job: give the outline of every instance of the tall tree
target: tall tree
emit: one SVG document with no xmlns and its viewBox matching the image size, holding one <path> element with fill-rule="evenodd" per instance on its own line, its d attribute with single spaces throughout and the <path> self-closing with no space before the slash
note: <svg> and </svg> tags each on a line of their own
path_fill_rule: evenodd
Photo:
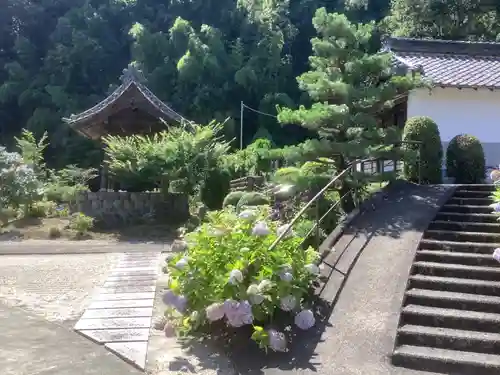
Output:
<svg viewBox="0 0 500 375">
<path fill-rule="evenodd" d="M 495 41 L 500 30 L 498 22 L 498 9 L 494 1 L 488 0 L 392 0 L 390 13 L 384 22 L 388 31 L 395 36 L 460 40 Z"/>
<path fill-rule="evenodd" d="M 403 95 L 416 85 L 416 80 L 411 76 L 394 76 L 391 67 L 391 56 L 385 53 L 371 53 L 371 43 L 375 27 L 374 23 L 360 24 L 353 24 L 343 14 L 329 13 L 322 7 L 316 11 L 313 21 L 318 36 L 312 39 L 313 54 L 310 59 L 311 70 L 298 77 L 299 87 L 306 91 L 314 102 L 310 108 L 301 107 L 297 110 L 282 109 L 278 117 L 280 122 L 298 124 L 315 131 L 320 139 L 314 157 L 326 156 L 332 158 L 338 171 L 345 169 L 350 161 L 369 157 L 378 157 L 391 150 L 382 146 L 389 145 L 399 139 L 399 131 L 391 124 L 383 123 L 380 112 L 391 109 L 397 96 Z M 349 189 L 346 185 L 342 194 L 347 193 Z"/>
</svg>

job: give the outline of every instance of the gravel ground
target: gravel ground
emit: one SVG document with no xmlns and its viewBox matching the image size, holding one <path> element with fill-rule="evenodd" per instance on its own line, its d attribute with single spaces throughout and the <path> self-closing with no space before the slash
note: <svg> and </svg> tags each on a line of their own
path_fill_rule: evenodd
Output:
<svg viewBox="0 0 500 375">
<path fill-rule="evenodd" d="M 96 287 L 100 287 L 106 279 L 108 273 L 117 260 L 119 254 L 107 253 L 109 254 L 95 254 L 79 255 L 75 254 L 57 255 L 0 256 L 0 299 L 8 305 L 21 307 L 34 313 L 50 321 L 58 322 L 73 321 L 81 315 L 86 307 Z"/>
</svg>

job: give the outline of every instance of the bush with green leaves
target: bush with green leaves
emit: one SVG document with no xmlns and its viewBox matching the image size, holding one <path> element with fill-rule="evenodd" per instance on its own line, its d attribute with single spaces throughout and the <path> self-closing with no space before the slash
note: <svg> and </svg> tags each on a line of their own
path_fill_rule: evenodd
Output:
<svg viewBox="0 0 500 375">
<path fill-rule="evenodd" d="M 182 252 L 168 257 L 166 269 L 169 275 L 168 288 L 163 297 L 164 302 L 169 306 L 165 314 L 169 321 L 165 329 L 169 331 L 175 329 L 182 334 L 203 327 L 224 322 L 230 327 L 235 328 L 252 325 L 254 331 L 251 337 L 260 347 L 277 351 L 286 351 L 287 339 L 284 332 L 278 330 L 279 321 L 273 321 L 278 313 L 293 317 L 295 325 L 304 330 L 311 328 L 316 323 L 309 298 L 312 285 L 319 275 L 319 268 L 316 264 L 318 253 L 310 247 L 306 251 L 301 245 L 304 239 L 290 230 L 272 251 L 268 249 L 278 236 L 289 229 L 288 224 L 283 225 L 268 220 L 268 207 L 258 209 L 246 210 L 237 214 L 234 208 L 211 212 L 206 223 L 193 232 L 186 235 Z M 275 326 L 268 327 L 272 320 Z"/>
<path fill-rule="evenodd" d="M 242 191 L 232 191 L 225 197 L 223 203 L 223 207 L 232 206 L 236 207 L 238 203 L 243 196 L 246 192 Z"/>
<path fill-rule="evenodd" d="M 408 151 L 404 166 L 404 174 L 406 179 L 413 182 L 419 182 L 419 175 L 422 183 L 433 184 L 437 184 L 442 182 L 442 163 L 443 153 L 441 140 L 439 130 L 437 125 L 431 118 L 423 116 L 424 117 L 413 117 L 408 120 L 405 125 L 403 135 L 403 141 L 410 142 L 423 142 L 420 144 L 404 144 L 404 148 Z M 420 163 L 416 155 L 420 151 Z"/>
<path fill-rule="evenodd" d="M 485 158 L 483 148 L 480 141 L 474 136 L 465 134 L 461 134 L 454 137 L 449 143 L 446 154 L 446 158 L 447 176 L 455 178 L 455 183 L 472 184 L 483 182 L 485 175 Z"/>
<path fill-rule="evenodd" d="M 110 174 L 123 185 L 124 190 L 137 191 L 151 190 L 162 187 L 162 181 L 186 180 L 185 192 L 193 195 L 205 177 L 207 171 L 219 167 L 223 156 L 227 154 L 230 148 L 229 143 L 224 141 L 220 134 L 223 130 L 223 124 L 212 122 L 205 126 L 190 124 L 184 127 L 177 126 L 151 136 L 143 136 L 137 135 L 125 137 L 107 136 L 103 140 L 108 161 Z"/>
<path fill-rule="evenodd" d="M 245 192 L 237 204 L 237 209 L 240 210 L 244 207 L 249 206 L 255 206 L 268 205 L 269 203 L 269 199 L 263 193 L 255 192 Z"/>
<path fill-rule="evenodd" d="M 202 202 L 211 210 L 221 209 L 223 205 L 224 200 L 230 189 L 231 176 L 225 169 L 215 168 L 208 171 L 206 176 L 201 185 L 200 190 L 200 197 Z"/>
<path fill-rule="evenodd" d="M 76 231 L 79 234 L 86 234 L 89 230 L 93 228 L 94 224 L 94 218 L 91 217 L 84 214 L 80 212 L 77 212 L 72 215 L 70 219 L 69 228 Z"/>
</svg>

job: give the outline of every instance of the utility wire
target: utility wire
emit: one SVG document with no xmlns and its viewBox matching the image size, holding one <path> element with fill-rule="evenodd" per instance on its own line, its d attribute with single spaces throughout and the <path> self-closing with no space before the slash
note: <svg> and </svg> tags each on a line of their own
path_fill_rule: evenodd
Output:
<svg viewBox="0 0 500 375">
<path fill-rule="evenodd" d="M 256 113 L 260 113 L 259 114 L 274 118 L 277 118 L 277 116 L 257 110 L 246 105 L 247 104 L 242 103 L 242 105 L 243 107 L 248 109 Z"/>
</svg>

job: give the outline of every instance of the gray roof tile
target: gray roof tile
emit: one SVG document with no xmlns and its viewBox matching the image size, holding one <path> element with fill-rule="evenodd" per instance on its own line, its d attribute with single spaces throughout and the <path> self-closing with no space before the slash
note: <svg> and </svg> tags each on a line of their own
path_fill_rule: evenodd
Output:
<svg viewBox="0 0 500 375">
<path fill-rule="evenodd" d="M 437 85 L 444 86 L 481 88 L 500 88 L 500 43 L 481 43 L 435 40 L 424 40 L 405 38 L 390 38 L 386 43 L 386 49 L 392 52 L 396 66 L 404 66 L 411 69 L 421 69 L 423 75 Z"/>
</svg>

